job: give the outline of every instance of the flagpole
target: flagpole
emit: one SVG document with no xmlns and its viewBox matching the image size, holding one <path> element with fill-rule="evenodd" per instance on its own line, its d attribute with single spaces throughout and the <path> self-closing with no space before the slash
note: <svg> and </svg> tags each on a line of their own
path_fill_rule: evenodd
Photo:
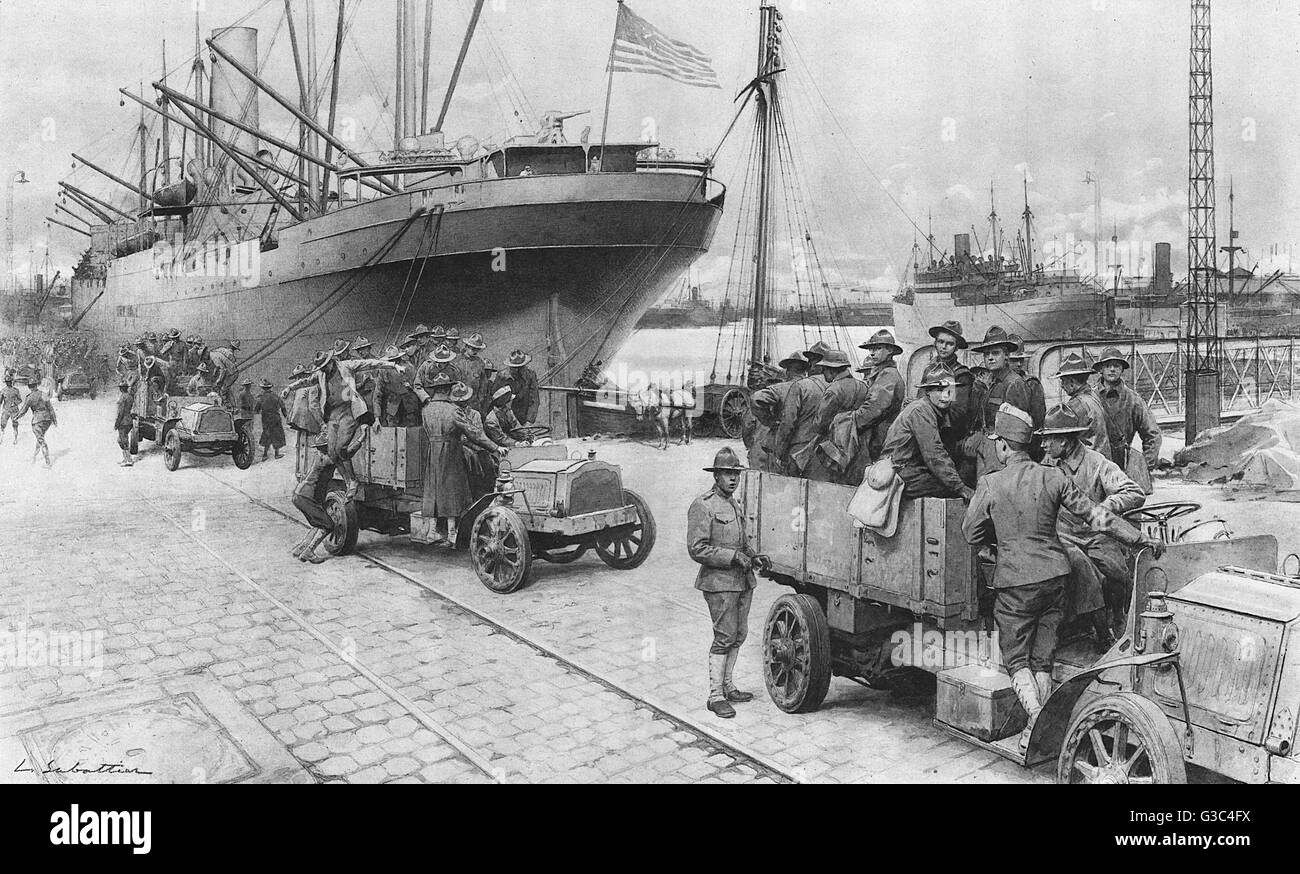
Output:
<svg viewBox="0 0 1300 874">
<path fill-rule="evenodd" d="M 617 42 L 618 22 L 621 18 L 624 0 L 618 0 L 619 9 L 616 18 L 615 34 L 611 41 L 611 47 L 607 64 L 608 74 L 607 91 L 604 110 L 600 146 L 601 171 L 604 172 L 604 164 L 603 160 L 609 116 L 610 103 L 612 94 L 614 52 Z"/>
</svg>

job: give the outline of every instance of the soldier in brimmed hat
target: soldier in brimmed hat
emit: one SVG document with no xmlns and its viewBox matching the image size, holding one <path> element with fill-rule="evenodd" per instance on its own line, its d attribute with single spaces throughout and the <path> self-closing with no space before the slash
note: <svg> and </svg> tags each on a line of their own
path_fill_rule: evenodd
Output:
<svg viewBox="0 0 1300 874">
<path fill-rule="evenodd" d="M 820 339 L 804 351 L 804 355 L 808 362 L 809 366 L 809 375 L 816 375 L 820 373 L 818 368 L 824 355 L 833 348 L 824 341 Z"/>
<path fill-rule="evenodd" d="M 1101 374 L 1101 383 L 1096 392 L 1105 413 L 1112 461 L 1127 471 L 1148 495 L 1152 492 L 1150 473 L 1158 465 L 1162 436 L 1153 413 L 1137 392 L 1125 384 L 1124 373 L 1131 365 L 1117 347 L 1108 347 L 1092 367 Z M 1142 453 L 1131 452 L 1134 435 L 1141 437 Z"/>
<path fill-rule="evenodd" d="M 829 383 L 828 374 L 832 379 L 850 365 L 847 356 L 840 350 L 823 347 L 825 352 L 805 352 L 805 358 L 811 354 L 818 355 L 817 364 L 810 366 L 810 375 L 798 380 L 790 389 L 782 406 L 782 418 L 773 441 L 773 454 L 781 466 L 781 472 L 793 476 L 804 476 L 819 438 L 817 418 L 821 402 Z M 828 364 L 831 369 L 829 375 L 825 369 Z"/>
<path fill-rule="evenodd" d="M 1082 436 L 1085 443 L 1103 455 L 1107 460 L 1111 460 L 1110 443 L 1105 412 L 1100 400 L 1092 390 L 1088 380 L 1094 371 L 1078 353 L 1071 353 L 1062 362 L 1056 375 L 1060 381 L 1061 389 L 1069 398 L 1064 405 L 1082 421 L 1087 429 Z"/>
<path fill-rule="evenodd" d="M 891 458 L 895 471 L 903 481 L 903 495 L 909 497 L 961 497 L 969 500 L 974 491 L 963 482 L 958 472 L 949 414 L 957 388 L 957 374 L 942 363 L 933 360 L 924 370 L 919 388 L 923 397 L 912 400 L 890 425 L 880 454 Z M 951 435 L 946 443 L 944 437 L 945 433 Z"/>
<path fill-rule="evenodd" d="M 510 385 L 513 395 L 512 407 L 517 419 L 524 425 L 535 424 L 540 406 L 540 392 L 537 374 L 529 365 L 531 356 L 516 348 L 508 357 L 506 363 L 507 369 L 498 375 L 492 387 L 494 391 L 502 385 Z"/>
<path fill-rule="evenodd" d="M 419 354 L 420 343 L 413 333 L 407 336 L 397 348 L 389 347 L 384 357 L 395 365 L 396 371 L 381 371 L 378 375 L 379 386 L 377 391 L 382 420 L 386 425 L 410 427 L 419 425 L 421 404 L 411 387 L 418 383 L 418 364 L 415 357 Z"/>
<path fill-rule="evenodd" d="M 1012 333 L 1007 336 L 1017 343 L 1017 348 L 1008 356 L 1013 370 L 1024 379 L 1029 390 L 1030 400 L 1030 408 L 1026 411 L 1030 413 L 1036 428 L 1041 428 L 1046 414 L 1045 392 L 1041 382 L 1038 377 L 1027 372 L 1027 363 L 1029 356 L 1026 350 L 1024 340 L 1018 334 Z"/>
<path fill-rule="evenodd" d="M 959 438 L 964 437 L 969 433 L 971 394 L 971 386 L 974 381 L 974 373 L 958 359 L 957 352 L 970 346 L 964 336 L 961 322 L 954 320 L 949 320 L 929 329 L 929 334 L 933 339 L 933 357 L 931 361 L 947 367 L 955 375 L 956 381 L 953 400 L 948 409 L 949 428 L 957 433 Z M 918 387 L 916 397 L 925 397 L 925 389 Z"/>
<path fill-rule="evenodd" d="M 234 384 L 239 371 L 237 356 L 240 345 L 239 341 L 231 338 L 226 345 L 210 352 L 212 368 L 213 389 L 223 400 L 227 399 L 231 388 Z"/>
<path fill-rule="evenodd" d="M 1065 544 L 1075 570 L 1066 598 L 1065 621 L 1077 616 L 1087 616 L 1104 651 L 1114 642 L 1111 619 L 1107 615 L 1108 608 L 1119 622 L 1124 616 L 1131 579 L 1128 560 L 1118 543 L 1091 530 L 1086 520 L 1063 508 L 1058 519 L 1058 533 Z M 1057 406 L 1047 415 L 1044 426 L 1039 432 L 1047 455 L 1047 463 L 1065 473 L 1079 490 L 1097 504 L 1116 514 L 1122 514 L 1145 504 L 1144 492 L 1121 468 L 1081 442 L 1080 436 L 1087 431 L 1086 425 L 1067 407 Z"/>
<path fill-rule="evenodd" d="M 439 373 L 445 373 L 452 384 L 461 381 L 462 374 L 454 363 L 458 357 L 448 344 L 443 343 L 434 348 L 430 355 L 419 367 L 417 371 L 417 383 L 427 389 L 434 376 Z"/>
<path fill-rule="evenodd" d="M 14 385 L 14 375 L 7 371 L 4 375 L 4 384 L 0 391 L 0 438 L 6 426 L 11 421 L 14 434 L 14 445 L 18 440 L 18 429 L 17 412 L 22 404 L 22 395 Z"/>
<path fill-rule="evenodd" d="M 462 448 L 466 461 L 471 495 L 480 496 L 493 490 L 499 467 L 498 463 L 499 454 L 488 450 L 476 439 L 465 439 Z M 483 416 L 472 403 L 474 399 L 473 390 L 462 382 L 453 385 L 450 396 L 451 400 L 464 415 L 467 421 L 467 431 L 479 436 L 490 439 L 487 434 Z M 499 447 L 501 442 L 493 440 Z"/>
<path fill-rule="evenodd" d="M 317 382 L 319 411 L 324 422 L 328 441 L 327 454 L 344 479 L 346 500 L 353 501 L 360 484 L 353 470 L 351 459 L 359 447 L 358 432 L 369 413 L 369 408 L 357 388 L 357 375 L 371 369 L 396 369 L 395 363 L 381 359 L 365 359 L 343 360 L 331 352 L 319 358 L 313 367 Z"/>
<path fill-rule="evenodd" d="M 520 426 L 511 406 L 513 399 L 513 392 L 507 384 L 496 389 L 491 399 L 492 406 L 483 421 L 485 433 L 494 442 L 502 446 L 511 447 L 517 445 L 517 440 L 513 437 L 511 432 Z"/>
<path fill-rule="evenodd" d="M 253 380 L 250 376 L 245 376 L 241 381 L 241 389 L 236 399 L 235 417 L 237 424 L 241 424 L 250 435 L 250 441 L 254 440 L 253 425 L 256 403 L 252 390 Z"/>
<path fill-rule="evenodd" d="M 852 485 L 860 484 L 867 465 L 881 456 L 885 439 L 891 425 L 901 411 L 905 398 L 905 385 L 894 360 L 904 350 L 895 342 L 891 331 L 881 330 L 859 347 L 867 351 L 867 358 L 861 368 L 868 391 L 866 400 L 858 406 L 854 413 L 854 423 L 859 436 L 860 450 L 842 482 Z"/>
<path fill-rule="evenodd" d="M 504 448 L 499 446 L 474 427 L 464 411 L 450 398 L 454 384 L 444 372 L 433 375 L 428 389 L 418 385 L 412 387 L 422 404 L 422 421 L 429 444 L 421 512 L 426 519 L 435 519 L 438 532 L 443 539 L 438 542 L 455 543 L 457 536 L 457 520 L 477 497 L 471 493 L 464 447 L 474 446 L 493 453 L 504 453 Z"/>
<path fill-rule="evenodd" d="M 716 455 L 712 466 L 704 468 L 715 476 L 712 489 L 694 500 L 687 512 L 687 546 L 690 557 L 701 565 L 694 586 L 703 592 L 713 625 L 713 640 L 709 650 L 709 694 L 706 707 L 720 718 L 731 718 L 736 714 L 732 704 L 753 700 L 753 694 L 736 689 L 732 677 L 739 648 L 747 636 L 749 610 L 756 581 L 755 568 L 761 568 L 767 561 L 749 546 L 742 515 L 733 497 L 744 467 L 730 447 L 723 447 Z"/>
<path fill-rule="evenodd" d="M 117 399 L 115 422 L 114 427 L 117 434 L 117 442 L 123 456 L 118 466 L 132 466 L 134 462 L 133 448 L 130 437 L 134 422 L 133 417 L 133 393 L 129 381 L 124 378 L 119 378 L 119 395 Z"/>
<path fill-rule="evenodd" d="M 840 350 L 828 350 L 821 362 L 825 388 L 819 401 L 813 424 L 815 435 L 802 475 L 811 480 L 822 482 L 848 482 L 848 472 L 858 448 L 857 431 L 848 420 L 856 410 L 867 402 L 869 390 L 866 384 L 854 377 L 849 359 Z M 850 414 L 837 423 L 836 419 L 843 413 Z M 832 425 L 837 424 L 833 435 Z"/>
<path fill-rule="evenodd" d="M 1010 355 L 1019 345 L 1000 326 L 990 326 L 982 342 L 971 347 L 973 351 L 983 354 L 987 374 L 984 379 L 976 378 L 972 387 L 971 436 L 965 440 L 961 450 L 965 457 L 973 460 L 974 472 L 977 479 L 986 473 L 1000 468 L 1001 463 L 993 445 L 991 435 L 998 410 L 1004 402 L 1028 413 L 1031 404 L 1029 388 L 1023 379 L 1010 366 Z"/>
<path fill-rule="evenodd" d="M 49 428 L 58 424 L 57 417 L 53 406 L 40 386 L 40 381 L 34 378 L 29 391 L 15 415 L 15 420 L 21 419 L 29 410 L 32 414 L 31 428 L 36 440 L 36 445 L 32 458 L 34 463 L 38 455 L 43 453 L 46 468 L 51 467 L 51 459 L 48 447 L 44 438 Z"/>
<path fill-rule="evenodd" d="M 206 395 L 210 388 L 211 384 L 207 377 L 209 373 L 209 366 L 205 363 L 201 362 L 197 367 L 194 374 L 190 378 L 186 387 L 186 395 L 190 397 L 201 397 Z"/>
<path fill-rule="evenodd" d="M 262 460 L 267 460 L 268 450 L 273 450 L 277 459 L 282 457 L 282 450 L 287 443 L 283 424 L 288 415 L 282 397 L 273 390 L 273 385 L 268 378 L 263 378 L 259 384 L 261 391 L 255 402 L 255 411 L 259 418 L 261 429 L 259 443 L 263 449 Z"/>
<path fill-rule="evenodd" d="M 779 472 L 783 469 L 780 456 L 776 454 L 775 437 L 781 421 L 784 403 L 793 384 L 807 375 L 810 366 L 804 352 L 795 351 L 779 362 L 785 378 L 768 385 L 753 393 L 750 398 L 750 417 L 753 423 L 750 441 L 747 445 L 749 466 L 759 470 Z"/>
<path fill-rule="evenodd" d="M 485 360 L 480 356 L 485 346 L 481 334 L 476 332 L 468 335 L 462 342 L 463 352 L 460 357 L 458 364 L 461 374 L 461 380 L 473 392 L 472 405 L 480 406 L 485 394 L 490 395 L 490 387 L 486 380 Z"/>
<path fill-rule="evenodd" d="M 1051 674 L 1070 563 L 1056 529 L 1062 508 L 1087 521 L 1092 528 L 1131 545 L 1163 550 L 1121 519 L 1096 504 L 1070 481 L 1063 471 L 1034 462 L 1027 452 L 1034 432 L 1030 414 L 1005 402 L 997 412 L 991 435 L 1003 467 L 980 478 L 963 521 L 963 533 L 972 546 L 997 548 L 996 566 L 989 586 L 995 591 L 994 612 L 1002 665 L 1011 677 L 1015 693 L 1030 718 L 1019 743 L 1025 750 L 1035 721 L 1051 689 Z"/>
</svg>

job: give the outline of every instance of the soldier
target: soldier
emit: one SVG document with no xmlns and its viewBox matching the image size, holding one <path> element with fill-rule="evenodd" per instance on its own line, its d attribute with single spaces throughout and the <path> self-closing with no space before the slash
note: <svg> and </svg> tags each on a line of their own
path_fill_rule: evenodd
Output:
<svg viewBox="0 0 1300 874">
<path fill-rule="evenodd" d="M 348 344 L 335 345 L 335 349 L 318 360 L 312 369 L 316 376 L 320 410 L 328 440 L 327 451 L 330 460 L 342 474 L 345 485 L 345 499 L 352 502 L 360 485 L 351 463 L 352 453 L 356 451 L 354 440 L 361 426 L 360 419 L 370 411 L 356 388 L 356 374 L 364 370 L 374 368 L 397 369 L 393 363 L 380 359 L 340 359 L 346 353 Z"/>
<path fill-rule="evenodd" d="M 357 374 L 357 390 L 367 405 L 368 411 L 360 419 L 360 424 L 368 426 L 374 423 L 381 409 L 376 403 L 376 396 L 379 380 L 379 374 L 374 371 L 363 371 Z M 348 356 L 349 360 L 358 360 L 370 358 L 373 343 L 363 336 L 358 336 L 351 344 Z"/>
<path fill-rule="evenodd" d="M 1112 460 L 1129 474 L 1143 489 L 1146 494 L 1151 494 L 1152 490 L 1149 472 L 1158 465 L 1162 436 L 1153 414 L 1137 392 L 1124 383 L 1124 373 L 1131 365 L 1115 346 L 1104 350 L 1101 357 L 1092 367 L 1101 374 L 1101 384 L 1097 393 L 1105 412 Z M 1134 435 L 1140 435 L 1143 452 L 1136 454 L 1130 453 Z"/>
<path fill-rule="evenodd" d="M 1058 534 L 1066 546 L 1076 570 L 1065 614 L 1066 621 L 1076 616 L 1087 616 L 1104 651 L 1114 643 L 1111 620 L 1107 616 L 1108 609 L 1117 621 L 1123 617 L 1131 583 L 1128 561 L 1118 543 L 1091 530 L 1086 520 L 1062 508 L 1058 520 Z M 1058 406 L 1047 415 L 1044 428 L 1040 430 L 1049 464 L 1064 472 L 1079 490 L 1094 502 L 1117 515 L 1142 506 L 1146 495 L 1117 465 L 1083 444 L 1080 438 L 1087 430 L 1083 421 L 1066 407 Z"/>
<path fill-rule="evenodd" d="M 259 442 L 263 449 L 262 460 L 267 460 L 269 450 L 273 450 L 276 460 L 282 457 L 282 450 L 287 443 L 282 421 L 288 416 L 282 398 L 273 391 L 273 385 L 267 378 L 263 378 L 259 385 L 261 392 L 255 402 L 254 408 L 260 419 L 261 433 Z"/>
<path fill-rule="evenodd" d="M 464 350 L 463 342 L 458 329 L 454 327 L 447 329 L 444 342 L 452 352 L 459 356 Z"/>
<path fill-rule="evenodd" d="M 434 376 L 439 373 L 445 373 L 452 384 L 460 380 L 461 374 L 459 369 L 453 363 L 457 356 L 446 344 L 438 346 L 433 352 L 420 366 L 417 372 L 417 383 L 427 390 Z"/>
<path fill-rule="evenodd" d="M 312 436 L 319 434 L 324 430 L 324 422 L 320 411 L 319 390 L 314 370 L 299 364 L 294 369 L 288 382 L 281 393 L 282 399 L 287 399 L 291 393 L 294 399 L 289 407 L 290 411 L 288 418 L 289 427 L 296 431 Z M 318 351 L 313 365 L 322 360 L 326 353 Z"/>
<path fill-rule="evenodd" d="M 732 678 L 739 647 L 747 637 L 749 609 L 756 584 L 755 569 L 762 569 L 767 560 L 753 551 L 748 544 L 741 513 L 733 498 L 743 467 L 735 453 L 727 446 L 716 454 L 712 467 L 704 468 L 715 476 L 713 488 L 693 501 L 688 511 L 687 547 L 690 557 L 701 565 L 694 586 L 704 594 L 713 626 L 713 639 L 709 651 L 710 689 L 706 707 L 720 718 L 732 718 L 735 714 L 733 703 L 752 701 L 753 694 L 737 689 Z"/>
<path fill-rule="evenodd" d="M 785 377 L 753 393 L 750 398 L 751 415 L 756 423 L 749 452 L 749 466 L 755 469 L 774 472 L 781 472 L 780 456 L 775 453 L 774 439 L 782 419 L 782 410 L 787 396 L 794 383 L 806 376 L 809 368 L 805 352 L 795 351 L 779 362 Z"/>
<path fill-rule="evenodd" d="M 470 491 L 468 469 L 463 449 L 467 445 L 477 446 L 495 454 L 504 454 L 505 450 L 474 429 L 465 411 L 456 406 L 450 397 L 453 384 L 444 372 L 433 375 L 429 392 L 419 385 L 413 388 L 422 403 L 422 421 L 429 442 L 428 463 L 425 470 L 422 512 L 425 517 L 435 519 L 437 531 L 442 538 L 438 543 L 454 544 L 457 537 L 457 520 L 475 500 Z"/>
<path fill-rule="evenodd" d="M 22 405 L 22 398 L 18 389 L 14 387 L 14 374 L 6 372 L 4 376 L 4 387 L 0 391 L 0 437 L 2 437 L 6 424 L 12 422 L 14 437 L 14 445 L 18 440 L 18 420 L 17 413 Z"/>
<path fill-rule="evenodd" d="M 487 436 L 496 444 L 507 447 L 515 446 L 519 442 L 512 436 L 512 431 L 521 427 L 512 409 L 513 393 L 508 385 L 504 385 L 497 389 L 492 398 L 492 407 L 483 422 Z"/>
<path fill-rule="evenodd" d="M 493 490 L 498 470 L 497 459 L 499 455 L 484 448 L 481 438 L 488 438 L 499 446 L 507 445 L 487 434 L 483 417 L 472 405 L 473 392 L 465 383 L 456 383 L 452 388 L 450 399 L 463 412 L 467 420 L 467 436 L 462 445 L 467 468 L 472 501 Z"/>
<path fill-rule="evenodd" d="M 467 336 L 462 342 L 464 350 L 459 362 L 459 368 L 461 372 L 461 381 L 465 383 L 473 393 L 472 403 L 480 406 L 485 396 L 490 396 L 489 386 L 485 382 L 485 360 L 480 356 L 485 347 L 481 334 L 475 332 Z"/>
<path fill-rule="evenodd" d="M 933 362 L 939 363 L 952 371 L 956 379 L 952 402 L 948 409 L 948 418 L 952 426 L 962 438 L 969 433 L 968 427 L 971 414 L 971 387 L 974 381 L 974 376 L 970 369 L 958 359 L 957 352 L 968 348 L 969 344 L 964 337 L 961 322 L 950 320 L 930 328 L 928 333 L 933 339 Z M 916 397 L 920 398 L 926 395 L 926 388 L 918 387 Z"/>
<path fill-rule="evenodd" d="M 237 354 L 240 348 L 240 342 L 235 339 L 231 339 L 226 346 L 218 348 L 211 353 L 212 372 L 214 385 L 213 389 L 222 399 L 226 400 L 238 374 Z"/>
<path fill-rule="evenodd" d="M 1077 353 L 1071 353 L 1062 362 L 1056 375 L 1060 381 L 1062 391 L 1069 397 L 1064 405 L 1082 421 L 1087 429 L 1080 438 L 1089 446 L 1104 456 L 1107 460 L 1111 460 L 1109 436 L 1105 412 L 1100 400 L 1090 387 L 1088 379 L 1094 372 Z"/>
<path fill-rule="evenodd" d="M 1036 463 L 1026 454 L 1033 432 L 1032 418 L 1022 409 L 1004 402 L 998 411 L 989 437 L 1003 466 L 981 477 L 963 521 L 963 534 L 974 547 L 997 547 L 996 568 L 991 585 L 995 593 L 994 613 L 1003 667 L 1011 677 L 1013 688 L 1029 719 L 1020 739 L 1020 750 L 1026 750 L 1035 720 L 1051 690 L 1051 673 L 1070 562 L 1057 533 L 1057 521 L 1062 507 L 1087 520 L 1090 526 L 1124 542 L 1138 547 L 1151 547 L 1159 554 L 1164 549 L 1143 537 L 1137 530 L 1098 505 L 1080 491 L 1062 471 Z"/>
<path fill-rule="evenodd" d="M 420 404 L 418 398 L 407 386 L 416 382 L 416 368 L 412 359 L 418 353 L 419 343 L 413 334 L 404 340 L 400 349 L 389 345 L 383 357 L 395 365 L 395 371 L 383 370 L 378 375 L 377 400 L 383 424 L 396 427 L 412 427 L 420 424 Z"/>
<path fill-rule="evenodd" d="M 252 392 L 253 381 L 251 377 L 245 377 L 241 383 L 241 389 L 236 401 L 235 417 L 238 422 L 242 422 L 244 428 L 250 435 L 250 441 L 252 438 L 252 429 L 254 416 L 256 408 L 256 401 Z"/>
<path fill-rule="evenodd" d="M 856 446 L 856 439 L 838 439 L 832 433 L 832 425 L 840 413 L 852 413 L 867 401 L 869 390 L 864 383 L 853 376 L 847 356 L 836 350 L 827 353 L 821 364 L 826 385 L 819 401 L 814 421 L 814 443 L 803 474 L 809 479 L 821 482 L 844 482 L 854 456 L 849 454 Z"/>
<path fill-rule="evenodd" d="M 421 322 L 408 336 L 416 341 L 416 350 L 414 354 L 414 364 L 418 367 L 424 360 L 433 346 L 430 341 L 433 331 Z M 438 331 L 443 333 L 439 326 Z"/>
<path fill-rule="evenodd" d="M 141 361 L 139 373 L 140 381 L 147 394 L 145 399 L 150 408 L 156 403 L 160 402 L 167 394 L 169 380 L 169 371 L 165 362 L 152 355 L 148 355 Z"/>
<path fill-rule="evenodd" d="M 317 564 L 327 561 L 330 556 L 327 549 L 322 555 L 315 552 L 325 539 L 333 533 L 335 522 L 324 506 L 336 467 L 328 454 L 328 435 L 322 431 L 313 441 L 312 446 L 317 450 L 312 457 L 311 465 L 292 493 L 292 502 L 303 514 L 310 526 L 309 532 L 293 549 L 292 553 L 302 561 Z"/>
<path fill-rule="evenodd" d="M 35 462 L 37 455 L 43 454 L 46 468 L 52 466 L 49 450 L 44 437 L 50 427 L 57 425 L 57 416 L 52 405 L 40 387 L 39 383 L 34 382 L 28 394 L 15 415 L 15 419 L 19 419 L 29 411 L 32 413 L 32 431 L 37 441 L 31 461 Z"/>
<path fill-rule="evenodd" d="M 540 400 L 537 374 L 528 366 L 532 357 L 517 349 L 509 354 L 507 361 L 507 370 L 497 377 L 494 389 L 503 385 L 510 385 L 513 395 L 512 407 L 516 417 L 523 425 L 534 424 L 538 415 Z"/>
<path fill-rule="evenodd" d="M 1038 377 L 1027 373 L 1027 361 L 1030 355 L 1025 351 L 1024 340 L 1018 335 L 1013 333 L 1008 336 L 1017 343 L 1017 349 L 1009 355 L 1012 369 L 1024 379 L 1029 390 L 1030 400 L 1030 407 L 1028 411 L 1035 424 L 1036 429 L 1041 429 L 1046 413 L 1045 391 Z"/>
<path fill-rule="evenodd" d="M 198 397 L 206 395 L 210 389 L 211 384 L 208 380 L 209 368 L 206 363 L 199 363 L 193 376 L 191 376 L 186 388 L 186 395 L 190 397 Z"/>
<path fill-rule="evenodd" d="M 114 427 L 117 433 L 118 444 L 123 456 L 118 466 L 130 467 L 134 464 L 133 448 L 131 441 L 131 433 L 133 429 L 133 398 L 130 383 L 124 379 L 120 379 Z"/>
<path fill-rule="evenodd" d="M 165 335 L 159 355 L 167 361 L 173 375 L 180 373 L 185 367 L 185 357 L 186 347 L 180 336 L 179 330 L 174 328 Z"/>
<path fill-rule="evenodd" d="M 943 434 L 950 428 L 949 415 L 958 386 L 956 374 L 943 363 L 932 361 L 923 372 L 920 387 L 924 397 L 912 400 L 890 425 L 880 454 L 891 458 L 895 471 L 903 481 L 904 496 L 916 498 L 932 496 L 950 498 L 960 497 L 969 501 L 975 492 L 960 479 L 952 445 L 944 443 Z"/>
<path fill-rule="evenodd" d="M 974 461 L 976 478 L 1001 467 L 1000 457 L 995 451 L 991 435 L 998 410 L 1003 402 L 1027 412 L 1030 406 L 1030 396 L 1028 387 L 1022 378 L 1011 369 L 1009 356 L 1018 346 L 1001 327 L 993 326 L 988 329 L 983 341 L 971 349 L 984 355 L 984 364 L 987 370 L 986 381 L 977 378 L 972 387 L 972 435 L 963 443 L 962 452 Z"/>
<path fill-rule="evenodd" d="M 895 363 L 895 357 L 903 351 L 889 331 L 881 330 L 861 346 L 869 354 L 862 368 L 866 373 L 867 399 L 854 412 L 854 423 L 858 432 L 860 449 L 846 482 L 852 485 L 860 485 L 867 465 L 880 457 L 887 433 L 902 408 L 905 395 L 905 385 Z"/>
<path fill-rule="evenodd" d="M 817 420 L 821 400 L 829 385 L 823 375 L 824 363 L 828 361 L 834 365 L 847 367 L 849 362 L 842 350 L 830 349 L 823 353 L 809 349 L 804 356 L 817 355 L 817 364 L 809 369 L 817 372 L 795 382 L 786 395 L 782 411 L 782 418 L 773 443 L 774 462 L 785 475 L 803 476 L 818 435 Z"/>
</svg>

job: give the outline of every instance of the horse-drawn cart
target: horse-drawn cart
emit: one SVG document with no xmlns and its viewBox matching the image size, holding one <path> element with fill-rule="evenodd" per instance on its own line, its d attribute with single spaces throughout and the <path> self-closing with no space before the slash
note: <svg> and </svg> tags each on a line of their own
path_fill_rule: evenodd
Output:
<svg viewBox="0 0 1300 874">
<path fill-rule="evenodd" d="M 879 686 L 917 669 L 936 675 L 936 726 L 1028 767 L 1056 759 L 1059 783 L 1184 783 L 1188 762 L 1245 782 L 1300 782 L 1300 760 L 1295 751 L 1300 692 L 1300 576 L 1278 572 L 1278 544 L 1271 535 L 1232 537 L 1219 519 L 1217 532 L 1198 522 L 1176 530 L 1169 521 L 1200 509 L 1194 504 L 1148 506 L 1129 518 L 1146 526 L 1148 535 L 1168 544 L 1159 560 L 1147 549 L 1136 555 L 1133 590 L 1123 635 L 1104 653 L 1089 638 L 1065 641 L 1057 650 L 1052 691 L 1034 725 L 1026 753 L 1016 743 L 1027 719 L 1000 667 L 989 594 L 981 589 L 979 559 L 961 535 L 962 501 L 933 498 L 903 500 L 896 533 L 889 539 L 856 527 L 847 509 L 854 489 L 749 470 L 739 495 L 752 545 L 772 561 L 764 575 L 794 591 L 775 600 L 763 628 L 765 682 L 773 702 L 788 713 L 816 710 L 828 692 L 832 674 Z"/>
<path fill-rule="evenodd" d="M 637 567 L 648 557 L 655 541 L 655 523 L 648 505 L 637 493 L 623 487 L 620 467 L 594 458 L 594 453 L 570 459 L 563 444 L 511 447 L 492 489 L 481 494 L 458 520 L 453 548 L 469 551 L 471 563 L 482 584 L 496 593 L 512 593 L 528 583 L 534 558 L 559 564 L 575 561 L 592 548 L 606 565 L 621 571 Z M 336 478 L 328 494 L 325 507 L 337 525 L 324 545 L 335 556 L 355 550 L 359 530 L 366 529 L 393 536 L 406 534 L 415 543 L 441 543 L 434 519 L 422 513 L 427 443 L 419 427 L 371 427 L 352 462 L 361 486 L 354 502 L 345 501 L 343 484 Z M 296 470 L 301 478 L 313 460 L 309 454 L 316 451 L 300 431 Z"/>
</svg>

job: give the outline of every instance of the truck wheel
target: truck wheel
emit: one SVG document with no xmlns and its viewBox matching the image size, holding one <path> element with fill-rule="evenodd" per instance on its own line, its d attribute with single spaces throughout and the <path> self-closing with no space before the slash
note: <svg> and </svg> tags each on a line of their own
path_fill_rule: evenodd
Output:
<svg viewBox="0 0 1300 874">
<path fill-rule="evenodd" d="M 1181 744 L 1169 720 L 1154 702 L 1135 693 L 1119 692 L 1091 700 L 1075 713 L 1058 758 L 1057 782 L 1063 784 L 1186 784 L 1186 773 Z"/>
<path fill-rule="evenodd" d="M 250 436 L 244 429 L 236 428 L 237 441 L 232 450 L 232 456 L 237 469 L 244 470 L 249 468 L 253 462 L 254 454 Z"/>
<path fill-rule="evenodd" d="M 779 708 L 790 713 L 814 711 L 821 705 L 828 691 L 831 675 L 831 646 L 827 619 L 816 599 L 806 594 L 787 594 L 781 596 L 772 606 L 765 624 L 763 641 L 765 682 L 770 697 Z"/>
<path fill-rule="evenodd" d="M 164 461 L 166 468 L 170 471 L 175 471 L 179 468 L 183 452 L 181 442 L 179 436 L 174 429 L 167 432 L 164 442 Z"/>
<path fill-rule="evenodd" d="M 511 593 L 527 584 L 531 566 L 532 554 L 529 534 L 520 516 L 513 509 L 494 505 L 482 512 L 472 524 L 469 544 L 472 565 L 481 582 L 491 591 L 501 594 Z"/>
<path fill-rule="evenodd" d="M 654 518 L 644 499 L 631 490 L 623 489 L 625 500 L 636 508 L 638 520 L 632 527 L 609 538 L 597 538 L 596 550 L 599 557 L 610 567 L 619 570 L 627 570 L 637 567 L 643 563 L 649 555 L 655 543 L 656 529 Z"/>
<path fill-rule="evenodd" d="M 358 537 L 359 527 L 355 505 L 346 499 L 344 491 L 341 487 L 334 487 L 327 493 L 324 503 L 325 510 L 334 522 L 334 528 L 323 543 L 328 553 L 333 556 L 337 556 L 351 554 L 355 549 Z"/>
</svg>

